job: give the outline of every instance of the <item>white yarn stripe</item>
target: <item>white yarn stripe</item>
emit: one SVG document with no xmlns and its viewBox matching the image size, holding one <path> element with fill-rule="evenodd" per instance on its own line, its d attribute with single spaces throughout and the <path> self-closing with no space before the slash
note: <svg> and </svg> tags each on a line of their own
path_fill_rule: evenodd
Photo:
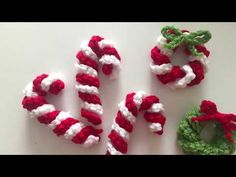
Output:
<svg viewBox="0 0 236 177">
<path fill-rule="evenodd" d="M 104 49 L 102 48 L 109 47 L 115 48 L 115 43 L 112 41 L 108 39 L 104 39 L 98 42 L 99 48 Z"/>
<path fill-rule="evenodd" d="M 96 87 L 92 86 L 77 84 L 75 86 L 77 90 L 83 93 L 86 93 L 98 95 L 99 93 L 98 89 Z"/>
<path fill-rule="evenodd" d="M 194 80 L 196 76 L 193 71 L 191 67 L 189 65 L 185 65 L 181 68 L 185 71 L 186 75 L 182 78 L 178 80 L 173 83 L 169 83 L 168 86 L 173 89 L 178 88 L 183 88 L 187 86 L 187 84 L 188 84 L 193 80 Z"/>
<path fill-rule="evenodd" d="M 94 104 L 86 102 L 83 102 L 82 105 L 83 108 L 89 111 L 97 114 L 101 116 L 103 113 L 103 109 L 101 105 L 99 104 Z"/>
<path fill-rule="evenodd" d="M 136 117 L 134 116 L 133 115 L 128 109 L 125 105 L 125 102 L 123 101 L 118 104 L 119 110 L 121 112 L 122 116 L 124 116 L 126 120 L 127 120 L 132 124 L 134 124 L 136 120 Z"/>
<path fill-rule="evenodd" d="M 55 107 L 53 105 L 49 104 L 45 104 L 41 106 L 40 106 L 35 109 L 34 109 L 31 111 L 30 111 L 29 115 L 30 113 L 30 117 L 35 118 L 39 117 L 50 112 L 54 111 L 55 109 Z"/>
<path fill-rule="evenodd" d="M 167 42 L 166 38 L 161 35 L 159 37 L 158 35 L 157 42 L 157 46 L 164 46 Z"/>
<path fill-rule="evenodd" d="M 136 92 L 136 93 L 133 98 L 133 100 L 139 110 L 139 107 L 142 103 L 143 99 L 147 94 L 143 91 L 140 91 Z"/>
<path fill-rule="evenodd" d="M 167 42 L 166 38 L 165 38 L 161 35 L 160 35 L 157 40 L 157 46 L 160 50 L 161 54 L 163 54 L 169 57 L 173 55 L 173 53 L 174 53 L 172 49 L 165 48 L 164 46 Z"/>
<path fill-rule="evenodd" d="M 163 104 L 159 103 L 156 103 L 152 104 L 151 108 L 147 110 L 148 112 L 155 113 L 164 112 L 164 109 Z"/>
<path fill-rule="evenodd" d="M 80 46 L 80 48 L 84 55 L 85 55 L 91 58 L 96 61 L 98 60 L 98 57 L 97 56 L 93 51 L 88 45 L 88 41 L 84 41 Z"/>
<path fill-rule="evenodd" d="M 111 64 L 116 67 L 120 67 L 120 60 L 118 59 L 113 55 L 103 55 L 99 60 L 100 63 L 103 64 Z"/>
<path fill-rule="evenodd" d="M 189 35 L 190 33 L 186 31 L 187 32 L 183 32 L 183 34 Z"/>
<path fill-rule="evenodd" d="M 34 97 L 39 95 L 37 93 L 33 91 L 33 84 L 31 81 L 30 84 L 29 82 L 25 88 L 24 87 L 23 94 L 28 97 Z"/>
<path fill-rule="evenodd" d="M 111 75 L 109 77 L 111 80 L 116 79 L 118 75 L 121 68 L 120 60 L 118 59 L 113 55 L 103 55 L 99 60 L 99 61 L 102 65 L 107 64 L 111 64 L 113 65 L 113 69 Z"/>
<path fill-rule="evenodd" d="M 113 55 L 103 55 L 99 60 L 99 61 L 102 65 L 107 64 L 111 64 L 113 65 L 113 69 L 111 75 L 109 77 L 111 80 L 116 79 L 120 71 L 121 67 L 120 60 L 118 59 Z"/>
<path fill-rule="evenodd" d="M 192 61 L 196 60 L 200 61 L 203 66 L 205 74 L 208 70 L 208 67 L 209 61 L 207 57 L 208 56 L 203 55 L 202 57 L 190 56 L 189 55 L 189 60 Z"/>
<path fill-rule="evenodd" d="M 94 77 L 97 77 L 98 75 L 97 71 L 91 67 L 86 65 L 82 64 L 75 63 L 75 68 L 77 69 L 77 73 L 79 74 L 83 74 L 82 73 L 90 75 Z"/>
<path fill-rule="evenodd" d="M 71 114 L 61 111 L 55 119 L 49 124 L 48 125 L 49 127 L 53 129 L 56 128 L 57 124 L 58 125 L 64 120 L 73 116 L 69 115 Z"/>
<path fill-rule="evenodd" d="M 168 64 L 170 63 L 166 64 L 156 65 L 153 63 L 151 63 L 150 66 L 152 73 L 159 75 L 162 75 L 167 73 L 171 71 L 173 67 L 172 64 Z"/>
<path fill-rule="evenodd" d="M 83 144 L 83 146 L 87 148 L 92 146 L 98 143 L 99 141 L 99 137 L 93 136 L 94 135 L 89 135 L 86 140 Z"/>
<path fill-rule="evenodd" d="M 149 128 L 151 132 L 158 132 L 162 130 L 162 127 L 160 123 L 153 123 L 149 125 Z"/>
<path fill-rule="evenodd" d="M 77 133 L 79 133 L 82 129 L 83 128 L 85 127 L 83 123 L 79 122 L 77 123 L 76 123 L 71 126 L 70 127 L 65 133 L 64 135 L 66 139 L 72 139 L 75 135 L 76 137 Z"/>
<path fill-rule="evenodd" d="M 111 155 L 123 155 L 123 154 L 115 149 L 110 141 L 107 143 L 107 149 Z"/>
<path fill-rule="evenodd" d="M 112 125 L 112 129 L 116 131 L 116 133 L 122 137 L 127 143 L 129 139 L 129 132 L 128 132 L 124 129 L 122 128 L 114 121 Z"/>
<path fill-rule="evenodd" d="M 57 80 L 60 80 L 58 79 L 62 80 L 63 78 L 61 73 L 53 73 L 51 74 L 47 76 L 49 77 L 44 78 L 41 83 L 41 86 L 42 90 L 46 91 L 46 92 L 50 89 L 50 85 Z"/>
</svg>

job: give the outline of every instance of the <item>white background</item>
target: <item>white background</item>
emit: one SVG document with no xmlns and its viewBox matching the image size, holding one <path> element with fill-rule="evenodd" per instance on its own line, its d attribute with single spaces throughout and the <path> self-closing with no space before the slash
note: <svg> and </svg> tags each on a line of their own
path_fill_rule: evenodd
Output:
<svg viewBox="0 0 236 177">
<path fill-rule="evenodd" d="M 0 121 L 0 154 L 104 154 L 108 135 L 113 120 L 117 111 L 117 104 L 124 99 L 127 92 L 142 90 L 148 93 L 157 95 L 165 106 L 167 121 L 164 130 L 164 134 L 160 136 L 152 134 L 148 129 L 147 124 L 141 115 L 139 116 L 130 140 L 128 154 L 183 154 L 176 144 L 176 132 L 178 124 L 185 113 L 194 106 L 199 104 L 203 99 L 210 99 L 218 104 L 219 110 L 223 112 L 236 112 L 235 106 L 236 88 L 235 80 L 236 72 L 236 53 L 235 49 L 236 33 L 236 23 L 124 23 L 0 23 L 0 80 L 1 84 L 0 101 L 0 110 L 1 114 Z M 59 138 L 49 129 L 35 120 L 29 118 L 26 111 L 22 108 L 21 103 L 23 96 L 22 91 L 26 84 L 31 81 L 36 76 L 42 73 L 60 72 L 64 74 L 65 78 L 66 88 L 59 97 L 50 97 L 49 101 L 65 111 L 69 111 L 74 117 L 79 117 L 80 106 L 80 102 L 74 87 L 75 83 L 75 76 L 76 72 L 74 66 L 76 60 L 75 56 L 79 48 L 81 42 L 88 39 L 93 35 L 99 35 L 111 40 L 115 41 L 118 50 L 122 58 L 122 70 L 117 80 L 111 81 L 100 73 L 101 87 L 100 92 L 104 108 L 103 129 L 102 140 L 100 144 L 90 149 L 86 149 L 67 140 L 62 137 Z M 159 81 L 151 73 L 149 68 L 150 58 L 150 51 L 154 46 L 163 26 L 174 24 L 179 28 L 194 31 L 201 29 L 206 29 L 211 31 L 212 35 L 212 39 L 206 44 L 207 48 L 211 51 L 209 69 L 205 79 L 200 85 L 189 88 L 178 90 L 172 90 L 165 86 L 161 85 Z M 181 59 L 181 54 L 177 54 L 174 62 L 179 64 L 184 62 L 184 58 Z"/>
</svg>

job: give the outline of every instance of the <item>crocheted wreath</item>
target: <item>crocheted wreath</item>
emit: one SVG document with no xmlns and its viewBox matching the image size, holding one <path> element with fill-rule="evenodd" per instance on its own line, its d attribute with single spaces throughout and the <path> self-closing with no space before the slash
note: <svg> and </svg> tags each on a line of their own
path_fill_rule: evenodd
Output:
<svg viewBox="0 0 236 177">
<path fill-rule="evenodd" d="M 210 53 L 204 45 L 207 42 L 211 39 L 211 33 L 208 31 L 203 31 L 203 30 L 195 32 L 190 32 L 186 30 L 180 30 L 172 26 L 165 26 L 161 31 L 162 35 L 158 36 L 157 45 L 151 50 L 151 54 L 152 62 L 150 66 L 151 70 L 157 77 L 161 83 L 166 84 L 173 89 L 178 88 L 183 88 L 193 86 L 198 84 L 204 79 L 204 75 L 207 71 L 208 57 Z M 188 57 L 189 63 L 181 67 L 180 66 L 176 66 L 171 63 L 171 58 L 176 50 L 181 44 L 184 48 L 184 52 Z"/>
<path fill-rule="evenodd" d="M 185 153 L 189 154 L 212 155 L 227 155 L 232 154 L 235 150 L 236 143 L 235 142 L 236 137 L 234 132 L 231 131 L 236 130 L 236 115 L 232 114 L 226 114 L 218 112 L 217 109 L 216 104 L 210 101 L 205 100 L 201 102 L 200 108 L 195 108 L 187 113 L 180 123 L 177 133 L 177 142 Z M 204 121 L 213 121 L 215 129 L 215 134 L 211 142 L 206 142 L 201 138 L 200 134 L 204 126 L 200 123 Z"/>
</svg>

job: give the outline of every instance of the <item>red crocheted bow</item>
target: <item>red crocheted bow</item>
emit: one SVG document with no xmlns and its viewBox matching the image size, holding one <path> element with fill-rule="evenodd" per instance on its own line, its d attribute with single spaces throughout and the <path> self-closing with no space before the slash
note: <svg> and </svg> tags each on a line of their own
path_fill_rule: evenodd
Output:
<svg viewBox="0 0 236 177">
<path fill-rule="evenodd" d="M 196 122 L 197 120 L 198 122 L 205 121 L 216 121 L 221 124 L 223 130 L 228 141 L 233 144 L 234 142 L 232 135 L 232 131 L 235 130 L 236 130 L 236 115 L 234 114 L 227 114 L 218 112 L 216 104 L 210 101 L 206 100 L 203 100 L 200 107 L 200 111 L 205 114 L 197 117 L 193 117 L 191 120 Z"/>
</svg>

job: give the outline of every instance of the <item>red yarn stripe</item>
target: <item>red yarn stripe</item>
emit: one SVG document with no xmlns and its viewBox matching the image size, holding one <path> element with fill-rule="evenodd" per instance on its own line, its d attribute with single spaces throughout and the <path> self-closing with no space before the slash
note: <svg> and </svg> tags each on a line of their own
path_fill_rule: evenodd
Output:
<svg viewBox="0 0 236 177">
<path fill-rule="evenodd" d="M 83 74 L 85 73 L 81 74 L 77 74 L 76 77 L 76 81 L 83 85 L 95 86 L 95 87 L 99 88 L 99 79 L 96 77 L 91 76 L 87 74 Z"/>
<path fill-rule="evenodd" d="M 161 75 L 156 75 L 159 80 L 164 84 L 166 84 L 170 82 L 172 82 L 176 80 L 185 76 L 187 74 L 178 66 L 173 66 L 171 71 L 165 74 Z"/>
<path fill-rule="evenodd" d="M 50 85 L 49 92 L 52 94 L 57 95 L 61 90 L 65 88 L 64 82 L 61 81 L 61 80 L 57 80 L 55 81 Z"/>
<path fill-rule="evenodd" d="M 78 92 L 78 96 L 85 102 L 96 104 L 100 104 L 101 106 L 101 101 L 99 97 L 97 95 L 86 93 Z"/>
<path fill-rule="evenodd" d="M 164 125 L 166 120 L 165 116 L 164 116 L 160 113 L 155 113 L 145 112 L 144 117 L 147 122 L 156 123 L 161 123 L 159 124 Z"/>
<path fill-rule="evenodd" d="M 57 117 L 60 112 L 59 110 L 55 110 L 55 111 L 50 112 L 39 117 L 38 116 L 38 121 L 43 124 L 49 124 Z"/>
<path fill-rule="evenodd" d="M 115 122 L 122 128 L 126 130 L 127 132 L 131 133 L 133 129 L 133 127 L 131 123 L 127 120 L 125 120 L 127 119 L 123 117 L 120 111 L 119 112 L 118 110 L 117 115 L 115 119 Z"/>
<path fill-rule="evenodd" d="M 89 111 L 83 108 L 81 110 L 81 116 L 87 119 L 87 120 L 95 125 L 101 124 L 101 117 L 97 114 Z"/>
<path fill-rule="evenodd" d="M 97 71 L 98 71 L 98 65 L 96 61 L 95 61 L 91 58 L 84 55 L 82 51 L 79 51 L 77 55 L 76 56 L 80 63 L 86 65 L 90 66 L 91 67 Z"/>
<path fill-rule="evenodd" d="M 79 121 L 73 118 L 68 118 L 64 120 L 58 125 L 56 127 L 53 131 L 58 136 L 65 134 L 68 129 L 74 124 L 78 123 Z"/>
<path fill-rule="evenodd" d="M 196 60 L 188 63 L 190 67 L 191 67 L 193 71 L 196 76 L 194 80 L 191 81 L 188 85 L 188 86 L 192 86 L 200 83 L 202 79 L 203 81 L 204 77 L 204 70 L 202 64 L 200 63 L 201 62 Z"/>
<path fill-rule="evenodd" d="M 46 74 L 42 74 L 38 76 L 33 80 L 33 91 L 37 93 L 41 96 L 45 96 L 46 94 L 46 92 L 42 90 L 41 85 L 42 80 L 48 77 L 48 75 Z"/>
<path fill-rule="evenodd" d="M 104 39 L 105 38 L 103 38 L 99 36 L 92 36 L 92 38 L 90 40 L 88 45 L 99 58 L 103 55 L 103 53 L 98 44 L 98 42 L 99 42 Z"/>
<path fill-rule="evenodd" d="M 151 108 L 152 104 L 157 103 L 159 103 L 159 98 L 153 95 L 149 96 L 148 96 L 142 99 L 142 102 L 140 106 L 140 110 L 139 108 L 140 111 L 147 110 L 150 108 Z"/>
<path fill-rule="evenodd" d="M 170 62 L 170 61 L 169 57 L 163 54 L 161 54 L 160 49 L 159 49 L 156 47 L 154 47 L 151 51 L 151 57 L 154 63 L 154 64 L 158 65 L 171 63 Z"/>
<path fill-rule="evenodd" d="M 209 57 L 210 53 L 210 51 L 208 51 L 206 47 L 202 45 L 196 45 L 195 48 L 196 48 L 198 52 L 200 52 L 204 53 L 205 56 Z"/>
<path fill-rule="evenodd" d="M 133 98 L 135 94 L 134 92 L 132 93 L 127 94 L 125 102 L 125 105 L 132 114 L 136 117 L 137 117 L 138 112 L 135 102 L 134 103 Z"/>
<path fill-rule="evenodd" d="M 107 46 L 108 47 L 104 47 L 102 51 L 103 53 L 103 55 L 114 55 L 117 59 L 121 60 L 121 58 L 119 54 L 115 48 Z"/>
<path fill-rule="evenodd" d="M 116 149 L 124 154 L 127 153 L 128 145 L 126 141 L 121 137 L 113 130 L 112 130 L 110 134 L 108 136 L 110 139 L 112 143 L 112 144 Z"/>
<path fill-rule="evenodd" d="M 97 136 L 100 138 L 98 135 L 98 134 L 102 133 L 102 129 L 95 129 L 95 128 L 91 126 L 86 126 L 88 127 L 85 127 L 78 133 L 72 138 L 72 141 L 77 144 L 81 144 L 84 143 L 88 136 L 92 135 Z"/>
<path fill-rule="evenodd" d="M 23 108 L 28 109 L 26 110 L 30 111 L 37 108 L 37 107 L 41 106 L 48 103 L 47 102 L 44 98 L 45 97 L 39 96 L 31 97 L 27 97 L 25 96 L 22 101 Z"/>
</svg>

